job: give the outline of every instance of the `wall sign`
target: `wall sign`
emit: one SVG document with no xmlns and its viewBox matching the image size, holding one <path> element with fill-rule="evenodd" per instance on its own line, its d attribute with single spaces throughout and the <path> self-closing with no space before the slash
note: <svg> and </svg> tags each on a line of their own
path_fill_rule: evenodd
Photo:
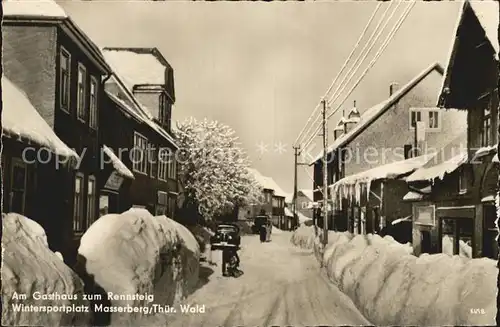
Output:
<svg viewBox="0 0 500 327">
<path fill-rule="evenodd" d="M 123 182 L 124 178 L 119 175 L 118 174 L 116 171 L 113 171 L 107 181 L 104 187 L 107 189 L 118 191 L 121 186 Z"/>
<path fill-rule="evenodd" d="M 431 205 L 427 206 L 420 206 L 416 207 L 416 211 L 415 224 L 420 225 L 431 226 L 435 226 L 435 207 L 434 205 Z"/>
</svg>

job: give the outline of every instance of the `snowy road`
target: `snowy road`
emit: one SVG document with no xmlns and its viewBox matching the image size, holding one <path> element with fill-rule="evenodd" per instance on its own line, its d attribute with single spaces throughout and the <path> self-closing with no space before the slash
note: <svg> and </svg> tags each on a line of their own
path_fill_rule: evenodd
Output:
<svg viewBox="0 0 500 327">
<path fill-rule="evenodd" d="M 182 313 L 178 310 L 167 317 L 167 326 L 235 326 L 239 325 L 252 326 L 293 325 L 297 326 L 312 325 L 368 325 L 369 323 L 356 309 L 349 298 L 328 282 L 325 276 L 321 273 L 317 262 L 311 253 L 293 247 L 289 242 L 291 234 L 284 232 L 279 235 L 273 235 L 273 242 L 261 244 L 256 236 L 244 236 L 242 240 L 241 265 L 244 274 L 238 278 L 222 278 L 220 265 L 221 255 L 219 251 L 213 252 L 213 258 L 217 265 L 212 267 L 213 271 L 206 284 L 184 302 L 190 304 L 206 305 L 206 313 Z M 203 268 L 203 272 L 208 272 L 210 268 Z"/>
</svg>

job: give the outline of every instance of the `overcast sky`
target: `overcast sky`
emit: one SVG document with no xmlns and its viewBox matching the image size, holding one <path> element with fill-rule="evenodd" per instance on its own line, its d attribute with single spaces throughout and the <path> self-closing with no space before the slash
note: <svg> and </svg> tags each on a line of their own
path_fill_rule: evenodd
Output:
<svg viewBox="0 0 500 327">
<path fill-rule="evenodd" d="M 173 120 L 181 120 L 190 116 L 215 119 L 229 125 L 236 130 L 256 169 L 265 175 L 271 176 L 287 192 L 293 191 L 293 152 L 291 147 L 310 114 L 342 66 L 376 7 L 377 2 L 269 2 L 183 2 L 61 1 L 60 3 L 82 29 L 100 46 L 157 47 L 174 67 L 177 99 Z M 346 110 L 355 99 L 361 112 L 387 97 L 390 82 L 395 81 L 404 84 L 433 62 L 438 61 L 444 65 L 450 49 L 453 28 L 455 24 L 460 2 L 418 2 L 383 54 L 346 102 Z M 312 188 L 312 181 L 301 166 L 299 172 L 299 188 Z M 360 75 L 377 50 L 376 45 L 356 76 Z M 371 26 L 376 25 L 389 3 L 384 3 Z M 274 144 L 281 143 L 286 146 L 286 152 L 280 154 L 274 150 Z M 386 31 L 388 31 L 404 10 L 401 5 Z M 269 152 L 261 153 L 257 147 L 260 143 L 269 145 Z M 321 138 L 316 136 L 315 141 L 319 150 Z M 331 122 L 335 124 L 339 117 L 335 116 Z M 355 77 L 345 91 L 357 80 Z"/>
</svg>

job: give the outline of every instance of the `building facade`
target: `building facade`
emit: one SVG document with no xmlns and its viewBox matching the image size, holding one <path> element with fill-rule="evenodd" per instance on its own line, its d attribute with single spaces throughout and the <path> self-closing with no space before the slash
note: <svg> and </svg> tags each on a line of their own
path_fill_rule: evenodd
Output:
<svg viewBox="0 0 500 327">
<path fill-rule="evenodd" d="M 107 81 L 105 100 L 111 111 L 102 115 L 103 123 L 110 127 L 103 130 L 102 141 L 119 151 L 125 165 L 133 172 L 135 179 L 118 194 L 108 191 L 111 199 L 119 197 L 118 210 L 131 207 L 144 207 L 154 215 L 166 215 L 171 218 L 175 218 L 178 190 L 176 156 L 178 147 L 171 133 L 171 121 L 172 107 L 175 102 L 173 69 L 157 48 L 104 48 L 103 53 L 109 65 L 113 68 L 114 76 Z M 118 120 L 122 124 L 116 129 Z M 109 171 L 102 172 L 109 175 Z M 107 189 L 103 182 L 102 187 Z M 104 204 L 108 199 L 103 199 Z"/>
<path fill-rule="evenodd" d="M 413 245 L 416 253 L 427 253 L 446 252 L 464 256 L 498 258 L 498 247 L 495 239 L 497 232 L 494 222 L 496 218 L 495 198 L 498 175 L 498 162 L 494 160 L 498 142 L 497 129 L 493 126 L 498 126 L 498 44 L 496 38 L 490 36 L 498 26 L 498 16 L 495 20 L 485 20 L 484 8 L 478 8 L 475 2 L 465 2 L 458 20 L 456 30 L 456 38 L 453 44 L 439 103 L 443 110 L 449 108 L 457 108 L 467 113 L 468 126 L 466 130 L 467 148 L 463 153 L 461 158 L 449 158 L 416 172 L 409 179 L 416 189 L 426 185 L 429 191 L 414 197 Z M 498 4 L 492 3 L 489 12 L 498 11 Z"/>
<path fill-rule="evenodd" d="M 99 127 L 98 113 L 102 108 L 103 80 L 112 72 L 98 48 L 73 22 L 56 3 L 45 3 L 53 12 L 53 16 L 35 16 L 26 11 L 22 3 L 10 2 L 4 5 L 3 46 L 3 64 L 4 74 L 24 92 L 47 123 L 62 140 L 79 154 L 80 159 L 74 168 L 59 169 L 55 172 L 51 169 L 38 175 L 37 183 L 41 185 L 57 185 L 47 200 L 47 207 L 56 211 L 42 212 L 47 217 L 67 217 L 59 223 L 50 223 L 45 225 L 51 248 L 61 252 L 68 260 L 75 257 L 81 235 L 98 217 L 98 194 L 100 152 L 98 139 Z"/>
<path fill-rule="evenodd" d="M 327 163 L 327 181 L 330 186 L 350 176 L 361 175 L 369 171 L 376 175 L 385 176 L 379 174 L 379 168 L 385 166 L 424 154 L 437 148 L 454 138 L 460 129 L 464 129 L 467 123 L 465 113 L 455 110 L 440 112 L 436 106 L 436 94 L 428 90 L 437 89 L 442 81 L 443 69 L 439 63 L 433 63 L 418 74 L 406 84 L 400 88 L 396 82 L 389 85 L 389 97 L 382 102 L 368 109 L 361 114 L 356 106 L 345 112 L 333 131 L 334 141 L 328 150 Z M 369 189 L 365 190 L 366 196 L 361 198 L 366 202 L 362 205 L 343 193 L 335 193 L 338 188 L 329 187 L 329 198 L 333 198 L 334 207 L 329 218 L 329 225 L 336 229 L 353 231 L 362 230 L 366 232 L 372 228 L 374 232 L 378 232 L 394 220 L 411 215 L 411 206 L 401 201 L 406 189 L 404 183 L 390 178 L 385 182 L 385 178 L 367 183 Z M 311 162 L 314 166 L 314 189 L 322 189 L 323 177 L 321 154 L 318 154 Z M 417 125 L 424 126 L 424 142 L 416 142 Z M 314 202 L 321 201 L 323 197 L 321 192 L 314 191 Z M 400 177 L 409 174 L 411 170 L 406 171 Z M 414 170 L 419 166 L 412 164 Z M 319 217 L 318 224 L 324 219 Z M 385 201 L 391 205 L 384 205 Z"/>
</svg>

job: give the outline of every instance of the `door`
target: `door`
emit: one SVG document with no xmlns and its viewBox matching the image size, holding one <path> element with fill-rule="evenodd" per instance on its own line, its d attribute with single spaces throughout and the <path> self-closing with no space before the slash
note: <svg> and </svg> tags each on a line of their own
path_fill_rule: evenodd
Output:
<svg viewBox="0 0 500 327">
<path fill-rule="evenodd" d="M 499 252 L 498 244 L 496 240 L 498 233 L 497 229 L 495 225 L 496 215 L 496 207 L 493 205 L 487 204 L 489 205 L 484 205 L 483 214 L 483 245 L 482 247 L 483 251 L 482 256 L 497 260 Z"/>
<path fill-rule="evenodd" d="M 25 163 L 19 159 L 13 159 L 12 162 L 11 181 L 10 204 L 10 211 L 15 212 L 21 214 L 25 214 L 26 191 L 27 177 L 27 167 Z"/>
</svg>

